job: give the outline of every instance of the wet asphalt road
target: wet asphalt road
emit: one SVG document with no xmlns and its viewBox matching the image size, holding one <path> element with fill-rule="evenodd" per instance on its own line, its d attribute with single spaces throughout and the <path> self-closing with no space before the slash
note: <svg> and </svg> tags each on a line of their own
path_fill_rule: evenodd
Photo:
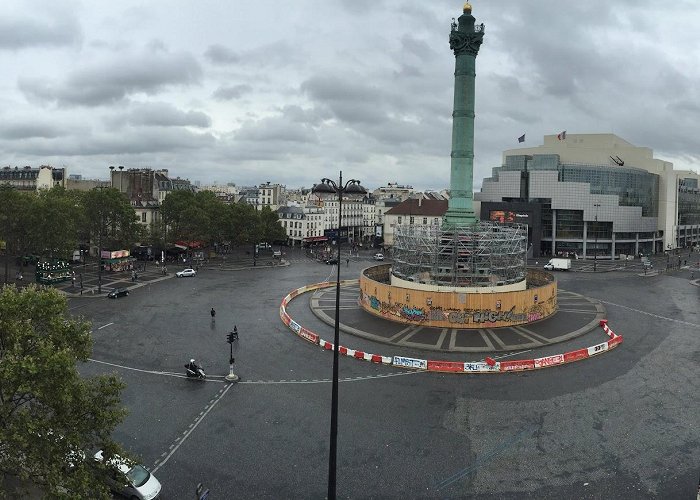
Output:
<svg viewBox="0 0 700 500">
<path fill-rule="evenodd" d="M 452 375 L 409 372 L 340 357 L 338 468 L 338 498 L 694 498 L 700 472 L 700 381 L 700 320 L 697 307 L 700 290 L 681 272 L 645 278 L 632 273 L 559 273 L 561 288 L 603 301 L 611 327 L 626 339 L 618 349 L 582 362 L 524 374 Z M 163 281 L 137 289 L 124 299 L 70 298 L 70 310 L 94 321 L 94 360 L 80 368 L 86 374 L 116 372 L 128 384 L 122 399 L 131 412 L 114 437 L 139 456 L 163 483 L 163 499 L 193 498 L 197 482 L 212 490 L 209 498 L 324 498 L 326 494 L 332 355 L 294 336 L 280 321 L 278 309 L 282 297 L 296 287 L 326 279 L 335 268 L 289 252 L 290 267 L 229 272 L 203 271 L 195 278 Z M 229 346 L 224 340 L 235 323 L 240 334 L 233 369 L 243 380 L 232 386 L 220 381 L 228 371 Z M 210 378 L 206 383 L 182 379 L 183 365 L 191 356 L 202 362 Z M 341 274 L 355 276 L 372 262 L 367 258 L 342 263 Z M 214 324 L 208 315 L 211 306 L 218 312 Z M 325 326 L 324 338 L 332 338 L 332 328 Z"/>
</svg>

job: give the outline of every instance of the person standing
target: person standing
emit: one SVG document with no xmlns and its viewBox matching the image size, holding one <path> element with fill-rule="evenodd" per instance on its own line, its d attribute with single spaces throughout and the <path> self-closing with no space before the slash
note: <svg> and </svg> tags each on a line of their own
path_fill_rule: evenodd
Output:
<svg viewBox="0 0 700 500">
<path fill-rule="evenodd" d="M 212 322 L 215 318 L 216 313 L 214 308 L 212 306 L 210 313 L 212 320 Z"/>
</svg>

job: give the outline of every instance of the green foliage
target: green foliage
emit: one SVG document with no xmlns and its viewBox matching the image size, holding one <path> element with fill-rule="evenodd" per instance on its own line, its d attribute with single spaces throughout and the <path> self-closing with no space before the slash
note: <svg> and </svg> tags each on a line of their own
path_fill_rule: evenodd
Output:
<svg viewBox="0 0 700 500">
<path fill-rule="evenodd" d="M 90 191 L 68 191 L 60 187 L 38 193 L 23 193 L 12 188 L 0 187 L 0 240 L 6 241 L 8 246 L 5 262 L 5 280 L 9 279 L 9 257 L 33 254 L 45 257 L 69 258 L 80 242 L 89 242 L 103 249 L 131 248 L 136 241 L 163 248 L 177 241 L 203 241 L 207 244 L 224 243 L 241 246 L 266 241 L 270 242 L 287 239 L 286 233 L 279 221 L 276 213 L 265 207 L 259 211 L 245 203 L 228 205 L 219 200 L 214 193 L 207 191 L 195 193 L 185 190 L 170 192 L 160 206 L 160 221 L 149 228 L 140 224 L 127 198 L 115 188 L 96 188 Z"/>
<path fill-rule="evenodd" d="M 20 192 L 10 187 L 0 186 L 0 239 L 6 243 L 5 258 L 5 281 L 9 281 L 9 264 L 10 258 L 26 253 L 29 249 L 31 239 L 33 219 L 30 215 L 35 198 L 33 195 Z"/>
<path fill-rule="evenodd" d="M 272 242 L 287 239 L 287 235 L 279 220 L 277 213 L 272 211 L 269 207 L 263 207 L 259 214 L 260 234 L 260 241 Z"/>
<path fill-rule="evenodd" d="M 41 192 L 38 197 L 34 199 L 30 216 L 32 221 L 31 233 L 32 253 L 48 257 L 67 258 L 77 246 L 77 228 L 81 220 L 82 210 L 76 197 L 69 195 L 62 187 L 57 187 L 50 190 Z"/>
<path fill-rule="evenodd" d="M 82 205 L 86 226 L 94 242 L 99 243 L 102 249 L 115 249 L 130 248 L 140 235 L 140 227 L 135 213 L 128 200 L 118 190 L 111 188 L 96 188 L 83 194 Z"/>
<path fill-rule="evenodd" d="M 30 287 L 19 291 L 10 285 L 0 289 L 0 471 L 37 484 L 52 498 L 110 498 L 101 477 L 103 472 L 92 458 L 90 451 L 96 448 L 105 449 L 112 453 L 124 454 L 110 436 L 126 414 L 119 401 L 123 383 L 113 376 L 81 378 L 76 367 L 76 361 L 86 361 L 91 351 L 90 323 L 67 315 L 65 298 L 54 289 Z"/>
<path fill-rule="evenodd" d="M 181 190 L 170 193 L 165 198 L 161 204 L 160 211 L 161 217 L 168 230 L 166 241 L 175 241 L 186 238 L 186 218 L 185 211 L 194 204 L 194 194 L 188 191 Z"/>
</svg>

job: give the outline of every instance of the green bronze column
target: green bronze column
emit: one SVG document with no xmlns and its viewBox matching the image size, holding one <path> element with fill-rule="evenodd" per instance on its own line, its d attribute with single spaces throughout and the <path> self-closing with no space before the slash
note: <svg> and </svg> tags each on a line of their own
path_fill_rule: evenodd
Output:
<svg viewBox="0 0 700 500">
<path fill-rule="evenodd" d="M 475 25 L 475 19 L 471 14 L 471 5 L 466 3 L 457 24 L 453 21 L 449 41 L 456 58 L 455 73 L 452 141 L 450 191 L 450 198 L 448 202 L 448 209 L 444 217 L 443 224 L 449 226 L 457 226 L 474 224 L 476 220 L 473 208 L 473 181 L 475 76 L 475 60 L 484 36 L 484 25 Z"/>
</svg>

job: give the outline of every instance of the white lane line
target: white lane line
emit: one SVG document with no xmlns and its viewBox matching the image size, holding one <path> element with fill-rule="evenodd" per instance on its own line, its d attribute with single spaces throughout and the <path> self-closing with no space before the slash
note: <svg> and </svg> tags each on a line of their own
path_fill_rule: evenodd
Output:
<svg viewBox="0 0 700 500">
<path fill-rule="evenodd" d="M 100 364 L 111 366 L 118 368 L 157 375 L 174 377 L 177 378 L 189 378 L 185 375 L 177 374 L 172 372 L 158 371 L 141 369 L 118 364 L 108 362 L 94 359 L 92 358 L 88 358 L 88 361 Z M 207 379 L 205 380 L 198 380 L 198 382 L 212 382 L 223 383 L 225 380 L 217 380 Z"/>
<path fill-rule="evenodd" d="M 234 384 L 229 384 L 220 395 L 216 400 L 216 402 L 207 409 L 203 416 L 197 418 L 195 423 L 192 428 L 185 432 L 183 437 L 180 441 L 161 462 L 158 466 L 154 468 L 152 472 L 155 474 L 161 467 L 167 463 L 169 459 L 196 428 L 203 420 L 213 407 L 218 403 Z"/>
<path fill-rule="evenodd" d="M 245 381 L 241 380 L 236 384 L 263 384 L 267 385 L 276 384 L 309 384 L 330 383 L 333 379 L 318 379 L 306 381 L 302 380 L 291 380 L 283 379 L 281 380 L 253 380 Z M 140 369 L 88 358 L 89 361 L 114 367 L 138 372 L 171 377 L 187 379 L 187 376 L 169 372 L 148 370 Z M 414 371 L 403 371 L 394 373 L 362 376 L 364 377 L 339 379 L 340 382 L 352 382 L 385 378 L 411 375 L 421 373 L 427 373 L 427 370 L 416 370 Z M 204 380 L 199 380 L 196 382 L 211 382 L 222 383 L 226 381 L 222 380 L 214 380 L 208 378 Z"/>
<path fill-rule="evenodd" d="M 106 327 L 114 324 L 115 323 L 111 322 L 107 324 L 97 328 L 97 330 L 100 330 Z"/>
<path fill-rule="evenodd" d="M 598 299 L 601 303 L 609 305 L 623 308 L 638 313 L 643 314 L 660 319 L 667 321 L 674 322 L 690 326 L 696 327 L 700 327 L 700 325 L 693 323 L 680 320 L 663 316 L 623 305 Z"/>
<path fill-rule="evenodd" d="M 500 359 L 517 355 L 526 353 L 532 351 L 532 349 L 528 349 L 530 350 L 526 350 L 503 355 L 499 356 L 494 356 L 493 359 Z"/>
</svg>

